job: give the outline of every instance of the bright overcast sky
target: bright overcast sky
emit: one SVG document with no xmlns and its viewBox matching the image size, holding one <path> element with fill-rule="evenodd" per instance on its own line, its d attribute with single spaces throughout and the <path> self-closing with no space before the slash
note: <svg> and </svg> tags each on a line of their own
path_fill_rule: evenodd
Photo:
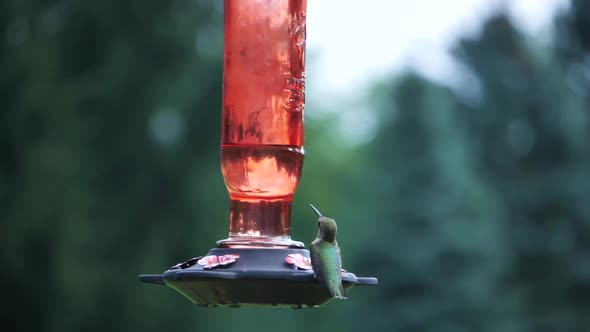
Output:
<svg viewBox="0 0 590 332">
<path fill-rule="evenodd" d="M 364 93 L 372 81 L 382 76 L 389 76 L 409 65 L 419 70 L 429 78 L 445 82 L 452 71 L 452 60 L 446 51 L 458 37 L 478 33 L 482 21 L 501 6 L 508 9 L 511 15 L 522 30 L 542 39 L 547 30 L 556 11 L 568 7 L 569 0 L 454 0 L 450 1 L 430 0 L 365 0 L 361 1 L 343 0 L 308 0 L 307 21 L 308 78 L 315 78 L 315 88 L 328 95 Z"/>
<path fill-rule="evenodd" d="M 460 36 L 477 36 L 484 20 L 501 8 L 507 11 L 521 30 L 542 42 L 550 41 L 551 23 L 554 16 L 558 11 L 568 9 L 569 0 L 453 0 L 449 1 L 435 0 L 308 0 L 307 17 L 307 93 L 308 117 L 328 115 L 336 125 L 329 133 L 335 137 L 340 147 L 353 146 L 369 142 L 375 134 L 378 121 L 366 98 L 372 85 L 380 79 L 390 77 L 409 67 L 414 69 L 429 78 L 450 86 L 464 86 L 462 71 L 447 51 Z"/>
</svg>

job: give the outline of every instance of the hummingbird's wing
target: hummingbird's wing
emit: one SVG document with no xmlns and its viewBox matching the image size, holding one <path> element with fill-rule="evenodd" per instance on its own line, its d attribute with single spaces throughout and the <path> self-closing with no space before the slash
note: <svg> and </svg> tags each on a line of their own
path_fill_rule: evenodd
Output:
<svg viewBox="0 0 590 332">
<path fill-rule="evenodd" d="M 338 280 L 338 284 L 340 292 L 340 298 L 345 299 L 347 298 L 347 294 L 345 289 L 342 283 L 342 273 L 343 269 L 342 268 L 341 251 L 336 241 L 335 240 L 334 244 L 337 254 L 337 260 Z"/>
</svg>

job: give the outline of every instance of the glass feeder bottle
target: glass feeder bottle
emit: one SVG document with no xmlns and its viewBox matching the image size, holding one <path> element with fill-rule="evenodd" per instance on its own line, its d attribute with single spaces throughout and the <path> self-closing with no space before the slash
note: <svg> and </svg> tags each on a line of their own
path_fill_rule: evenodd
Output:
<svg viewBox="0 0 590 332">
<path fill-rule="evenodd" d="M 306 31 L 306 0 L 224 0 L 224 68 L 221 151 L 221 168 L 231 202 L 229 230 L 229 238 L 217 242 L 220 247 L 303 247 L 302 243 L 291 240 L 291 204 L 301 175 L 304 156 L 305 49 Z"/>
</svg>

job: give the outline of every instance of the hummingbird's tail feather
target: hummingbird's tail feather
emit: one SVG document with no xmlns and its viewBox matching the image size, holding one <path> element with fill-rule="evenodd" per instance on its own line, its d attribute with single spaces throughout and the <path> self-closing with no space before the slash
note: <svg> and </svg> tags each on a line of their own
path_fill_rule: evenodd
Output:
<svg viewBox="0 0 590 332">
<path fill-rule="evenodd" d="M 329 288 L 325 288 L 330 294 L 333 297 L 331 298 L 342 299 L 347 299 L 347 294 L 345 289 L 342 283 L 341 283 L 337 286 L 333 284 L 332 283 L 333 287 Z"/>
<path fill-rule="evenodd" d="M 334 297 L 341 299 L 347 299 L 347 294 L 345 289 L 342 283 L 341 282 L 339 288 L 340 292 Z"/>
</svg>

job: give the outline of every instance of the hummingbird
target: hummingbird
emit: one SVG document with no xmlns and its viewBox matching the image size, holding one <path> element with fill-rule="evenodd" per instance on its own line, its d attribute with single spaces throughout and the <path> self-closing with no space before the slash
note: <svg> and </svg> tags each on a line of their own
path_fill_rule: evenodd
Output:
<svg viewBox="0 0 590 332">
<path fill-rule="evenodd" d="M 324 216 L 311 204 L 309 204 L 318 216 L 318 234 L 316 238 L 311 244 L 310 249 L 310 253 L 312 265 L 316 278 L 320 283 L 321 287 L 327 291 L 333 298 L 346 299 L 346 292 L 342 284 L 341 255 L 340 249 L 336 240 L 337 225 L 334 219 L 328 218 Z"/>
</svg>

